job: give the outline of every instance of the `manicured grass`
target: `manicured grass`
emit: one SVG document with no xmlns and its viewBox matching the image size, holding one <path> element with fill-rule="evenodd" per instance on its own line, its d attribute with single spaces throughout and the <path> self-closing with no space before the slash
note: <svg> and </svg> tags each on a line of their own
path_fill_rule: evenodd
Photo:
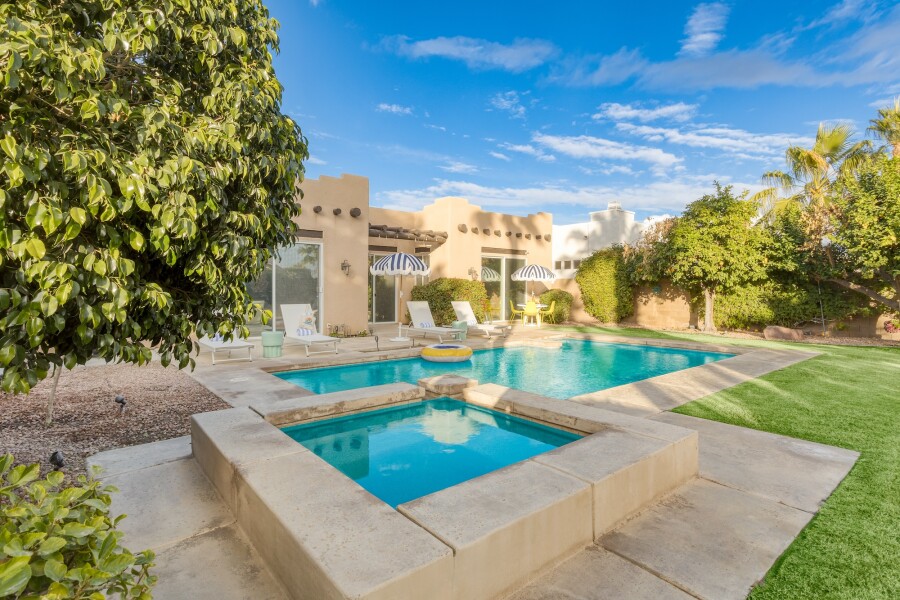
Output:
<svg viewBox="0 0 900 600">
<path fill-rule="evenodd" d="M 855 467 L 749 597 L 754 600 L 787 599 L 900 599 L 900 349 L 776 343 L 763 341 L 730 339 L 717 336 L 688 335 L 623 328 L 578 328 L 578 330 L 624 335 L 773 347 L 791 347 L 822 352 L 820 356 L 677 408 L 680 413 L 856 450 L 862 454 Z"/>
</svg>

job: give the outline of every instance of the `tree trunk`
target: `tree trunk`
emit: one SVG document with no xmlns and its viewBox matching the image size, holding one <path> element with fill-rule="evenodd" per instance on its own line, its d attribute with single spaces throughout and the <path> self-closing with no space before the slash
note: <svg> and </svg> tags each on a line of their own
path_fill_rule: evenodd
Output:
<svg viewBox="0 0 900 600">
<path fill-rule="evenodd" d="M 54 365 L 53 381 L 50 395 L 48 401 L 48 406 L 47 404 L 48 412 L 46 422 L 48 426 L 52 424 L 56 392 L 62 368 L 60 365 Z"/>
<path fill-rule="evenodd" d="M 703 330 L 708 332 L 712 332 L 716 331 L 716 329 L 713 316 L 715 292 L 708 288 L 704 289 L 705 303 L 704 325 Z"/>
</svg>

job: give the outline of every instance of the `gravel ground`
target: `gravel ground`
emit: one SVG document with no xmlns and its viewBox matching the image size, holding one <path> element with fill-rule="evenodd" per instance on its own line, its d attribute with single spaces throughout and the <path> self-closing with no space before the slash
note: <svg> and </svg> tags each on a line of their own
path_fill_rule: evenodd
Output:
<svg viewBox="0 0 900 600">
<path fill-rule="evenodd" d="M 55 449 L 63 452 L 66 464 L 64 471 L 71 477 L 85 472 L 85 458 L 98 452 L 119 447 L 141 444 L 185 435 L 190 432 L 189 415 L 231 407 L 183 372 L 153 363 L 141 367 L 125 365 L 83 366 L 62 373 L 57 391 L 53 424 L 45 426 L 51 382 L 49 378 L 39 384 L 27 396 L 0 393 L 0 454 L 13 452 L 17 463 L 41 462 L 43 471 L 51 469 L 48 458 Z M 118 393 L 126 397 L 126 411 L 121 417 L 114 399 Z"/>
</svg>

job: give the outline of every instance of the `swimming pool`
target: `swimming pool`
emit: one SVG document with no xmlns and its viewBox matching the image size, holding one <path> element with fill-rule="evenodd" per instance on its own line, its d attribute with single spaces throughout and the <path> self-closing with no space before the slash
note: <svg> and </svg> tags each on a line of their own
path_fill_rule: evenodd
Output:
<svg viewBox="0 0 900 600">
<path fill-rule="evenodd" d="M 282 429 L 285 434 L 303 445 L 392 507 L 446 488 L 577 440 L 582 436 L 448 398 L 439 398 L 412 404 L 375 410 Z"/>
<path fill-rule="evenodd" d="M 729 358 L 732 354 L 659 347 L 606 343 L 578 340 L 564 340 L 560 349 L 524 346 L 475 351 L 471 360 L 463 363 L 433 363 L 417 358 L 371 362 L 340 366 L 275 373 L 277 377 L 316 393 L 325 393 L 397 382 L 417 383 L 419 379 L 448 373 L 454 373 L 477 380 L 481 383 L 494 383 L 555 398 L 563 399 Z"/>
</svg>

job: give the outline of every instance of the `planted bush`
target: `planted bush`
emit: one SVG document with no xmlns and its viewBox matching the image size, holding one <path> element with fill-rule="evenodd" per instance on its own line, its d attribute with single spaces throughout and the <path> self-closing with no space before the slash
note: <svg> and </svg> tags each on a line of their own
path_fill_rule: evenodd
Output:
<svg viewBox="0 0 900 600">
<path fill-rule="evenodd" d="M 47 599 L 100 599 L 112 597 L 146 600 L 152 598 L 150 590 L 156 579 L 148 573 L 155 555 L 150 550 L 135 554 L 120 545 L 123 533 L 115 528 L 124 515 L 110 518 L 110 494 L 116 489 L 81 475 L 76 486 L 65 487 L 63 473 L 54 470 L 41 480 L 39 464 L 14 466 L 13 455 L 0 456 L 0 598 Z"/>
<path fill-rule="evenodd" d="M 411 296 L 413 301 L 426 301 L 429 305 L 436 325 L 448 325 L 457 319 L 450 301 L 469 301 L 479 322 L 484 321 L 485 311 L 485 305 L 488 299 L 486 290 L 483 282 L 457 278 L 438 278 L 426 284 L 415 286 L 412 290 Z"/>
<path fill-rule="evenodd" d="M 574 298 L 572 294 L 563 290 L 555 289 L 551 289 L 540 295 L 540 302 L 549 306 L 554 302 L 556 303 L 553 312 L 543 319 L 550 323 L 563 323 L 569 320 L 572 305 Z"/>
<path fill-rule="evenodd" d="M 582 262 L 577 271 L 575 279 L 580 289 L 586 312 L 601 322 L 612 323 L 617 322 L 633 313 L 633 292 L 625 266 L 622 247 L 614 247 L 598 251 Z"/>
</svg>

